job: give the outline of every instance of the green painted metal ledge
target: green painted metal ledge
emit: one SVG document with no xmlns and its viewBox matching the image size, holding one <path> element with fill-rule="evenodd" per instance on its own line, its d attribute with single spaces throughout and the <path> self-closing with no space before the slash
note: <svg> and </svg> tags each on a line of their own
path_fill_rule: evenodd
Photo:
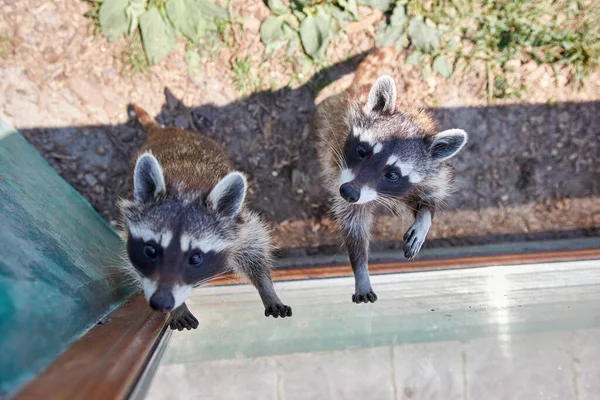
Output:
<svg viewBox="0 0 600 400">
<path fill-rule="evenodd" d="M 122 241 L 113 229 L 101 218 L 84 198 L 65 182 L 23 137 L 0 116 L 0 355 L 0 397 L 12 395 L 53 361 L 74 341 L 133 293 L 134 288 L 125 284 L 123 273 L 119 270 Z"/>
</svg>

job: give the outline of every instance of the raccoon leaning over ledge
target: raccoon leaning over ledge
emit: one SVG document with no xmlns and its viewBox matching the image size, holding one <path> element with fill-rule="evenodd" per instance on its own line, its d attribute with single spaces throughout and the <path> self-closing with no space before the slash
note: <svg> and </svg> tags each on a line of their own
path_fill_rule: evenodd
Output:
<svg viewBox="0 0 600 400">
<path fill-rule="evenodd" d="M 325 99 L 316 109 L 312 127 L 323 172 L 325 185 L 332 195 L 332 211 L 342 234 L 347 248 L 355 279 L 355 294 L 351 297 L 354 303 L 376 302 L 377 297 L 371 286 L 368 269 L 368 261 L 370 229 L 373 214 L 383 207 L 394 210 L 404 206 L 414 211 L 415 221 L 404 236 L 403 254 L 409 259 L 413 259 L 421 248 L 431 225 L 434 214 L 450 193 L 454 170 L 444 162 L 457 154 L 467 141 L 467 135 L 463 130 L 455 129 L 438 132 L 431 117 L 423 110 L 401 109 L 396 106 L 397 95 L 395 83 L 391 77 L 384 75 L 377 77 L 379 67 L 395 57 L 394 49 L 386 48 L 373 52 L 359 65 L 352 83 L 348 89 L 340 94 Z"/>
<path fill-rule="evenodd" d="M 220 274 L 231 271 L 247 276 L 257 289 L 265 308 L 265 316 L 288 317 L 292 315 L 292 309 L 281 302 L 274 289 L 270 275 L 272 261 L 269 231 L 258 215 L 247 209 L 244 203 L 247 187 L 246 177 L 234 169 L 227 155 L 212 139 L 174 127 L 162 127 L 140 108 L 133 106 L 139 120 L 147 133 L 147 139 L 137 155 L 133 173 L 134 181 L 133 200 L 121 200 L 120 207 L 122 218 L 121 228 L 126 239 L 128 256 L 142 285 L 145 296 L 153 309 L 163 312 L 171 312 L 171 329 L 197 328 L 198 322 L 184 303 L 193 288 Z"/>
</svg>

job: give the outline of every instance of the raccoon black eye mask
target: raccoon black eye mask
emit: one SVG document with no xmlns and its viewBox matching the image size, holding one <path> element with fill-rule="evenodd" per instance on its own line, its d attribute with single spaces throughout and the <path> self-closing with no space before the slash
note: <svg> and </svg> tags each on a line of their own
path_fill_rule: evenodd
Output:
<svg viewBox="0 0 600 400">
<path fill-rule="evenodd" d="M 453 169 L 446 162 L 460 151 L 467 141 L 467 135 L 463 130 L 455 129 L 438 132 L 431 117 L 423 111 L 403 110 L 396 106 L 396 85 L 390 76 L 382 75 L 376 79 L 376 72 L 385 60 L 393 58 L 393 49 L 388 48 L 377 51 L 365 59 L 358 68 L 353 83 L 345 92 L 327 99 L 317 107 L 313 121 L 313 129 L 317 138 L 317 147 L 326 187 L 331 194 L 332 210 L 343 236 L 355 277 L 355 292 L 351 300 L 356 303 L 376 302 L 377 297 L 371 286 L 368 269 L 369 242 L 371 222 L 375 213 L 384 208 L 391 209 L 403 206 L 413 211 L 415 220 L 404 236 L 403 254 L 410 260 L 418 254 L 427 236 L 435 212 L 451 192 Z M 368 95 L 364 95 L 363 88 L 368 88 Z"/>
<path fill-rule="evenodd" d="M 140 280 L 145 295 L 151 307 L 160 312 L 171 312 L 171 329 L 195 329 L 199 323 L 184 303 L 194 288 L 220 274 L 234 272 L 247 276 L 257 289 L 264 306 L 264 316 L 292 317 L 292 309 L 281 302 L 275 291 L 270 275 L 272 262 L 270 238 L 267 228 L 258 215 L 247 209 L 244 203 L 247 190 L 246 176 L 234 169 L 226 154 L 211 139 L 173 127 L 162 128 L 142 109 L 134 107 L 138 118 L 148 134 L 148 138 L 137 157 L 133 171 L 134 182 L 133 200 L 121 201 L 122 227 L 127 236 L 127 251 L 131 264 Z"/>
</svg>

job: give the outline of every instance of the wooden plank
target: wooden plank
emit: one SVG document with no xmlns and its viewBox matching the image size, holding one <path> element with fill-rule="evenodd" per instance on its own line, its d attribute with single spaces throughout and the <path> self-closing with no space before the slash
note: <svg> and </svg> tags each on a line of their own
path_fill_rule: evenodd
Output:
<svg viewBox="0 0 600 400">
<path fill-rule="evenodd" d="M 58 400 L 79 398 L 89 400 L 125 399 L 146 365 L 155 345 L 166 327 L 168 314 L 151 311 L 142 293 L 138 293 L 132 297 L 130 301 L 110 313 L 107 322 L 102 325 L 96 325 L 77 341 L 46 370 L 16 395 L 15 399 L 37 399 L 50 398 Z"/>
<path fill-rule="evenodd" d="M 370 273 L 374 275 L 381 274 L 466 268 L 506 265 L 526 264 L 548 262 L 557 262 L 575 260 L 600 259 L 600 248 L 592 249 L 557 251 L 483 256 L 463 257 L 440 259 L 405 261 L 369 264 Z M 352 270 L 350 265 L 333 265 L 335 266 L 310 268 L 311 267 L 281 269 L 273 271 L 273 279 L 277 281 L 341 277 L 352 276 Z M 239 278 L 233 275 L 224 275 L 210 281 L 210 285 L 223 285 L 239 283 Z"/>
</svg>

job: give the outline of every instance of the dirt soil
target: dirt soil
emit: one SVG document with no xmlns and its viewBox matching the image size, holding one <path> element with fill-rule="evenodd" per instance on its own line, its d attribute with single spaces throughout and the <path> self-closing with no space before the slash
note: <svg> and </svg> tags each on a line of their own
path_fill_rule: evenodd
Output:
<svg viewBox="0 0 600 400">
<path fill-rule="evenodd" d="M 90 6 L 85 1 L 0 0 L 0 30 L 3 48 L 0 60 L 0 112 L 21 131 L 59 173 L 88 199 L 101 215 L 114 224 L 117 219 L 116 200 L 129 193 L 128 161 L 145 137 L 139 125 L 128 117 L 127 105 L 133 102 L 145 108 L 163 124 L 176 125 L 210 136 L 228 150 L 236 164 L 250 176 L 250 204 L 273 224 L 275 244 L 294 255 L 344 251 L 327 212 L 328 200 L 318 178 L 319 170 L 308 126 L 314 108 L 315 89 L 323 79 L 334 82 L 319 94 L 320 99 L 343 88 L 351 80 L 354 67 L 374 45 L 374 29 L 383 16 L 361 8 L 362 15 L 371 14 L 365 21 L 354 24 L 327 51 L 333 65 L 314 75 L 294 80 L 293 68 L 278 57 L 263 61 L 264 48 L 259 35 L 260 22 L 269 12 L 262 0 L 232 1 L 232 10 L 243 18 L 243 26 L 235 25 L 232 46 L 225 46 L 212 56 L 204 58 L 200 74 L 192 77 L 188 74 L 182 41 L 165 62 L 151 68 L 146 74 L 129 74 L 122 54 L 128 46 L 125 39 L 109 44 L 101 35 L 94 35 L 90 20 L 83 16 Z M 457 191 L 449 203 L 446 212 L 435 219 L 426 247 L 519 240 L 600 235 L 600 70 L 593 74 L 584 88 L 576 92 L 564 70 L 555 75 L 550 68 L 529 63 L 514 63 L 515 75 L 528 89 L 519 100 L 486 101 L 486 78 L 483 65 L 475 65 L 448 80 L 434 76 L 423 82 L 420 69 L 404 64 L 405 54 L 399 54 L 395 63 L 381 70 L 395 76 L 405 104 L 416 104 L 431 109 L 441 129 L 462 128 L 470 134 L 470 142 L 455 160 L 458 180 Z M 401 237 L 411 222 L 382 214 L 375 226 L 375 240 L 379 249 L 401 248 Z M 262 81 L 264 89 L 245 98 L 237 92 L 231 61 L 248 57 L 254 65 L 250 73 Z"/>
</svg>

